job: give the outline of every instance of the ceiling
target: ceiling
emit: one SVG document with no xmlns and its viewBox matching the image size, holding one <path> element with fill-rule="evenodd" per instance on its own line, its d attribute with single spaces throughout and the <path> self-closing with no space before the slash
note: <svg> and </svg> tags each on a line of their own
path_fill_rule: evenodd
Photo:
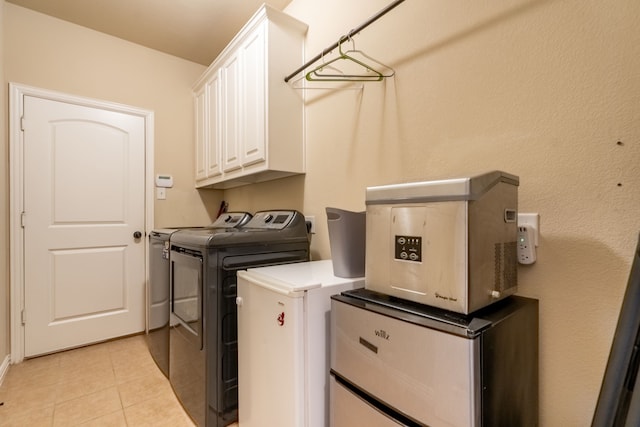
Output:
<svg viewBox="0 0 640 427">
<path fill-rule="evenodd" d="M 74 0 L 5 0 L 8 2 L 145 46 L 204 65 L 209 65 L 265 0 Z M 269 0 L 269 4 L 280 11 L 289 4 L 291 0 Z"/>
</svg>

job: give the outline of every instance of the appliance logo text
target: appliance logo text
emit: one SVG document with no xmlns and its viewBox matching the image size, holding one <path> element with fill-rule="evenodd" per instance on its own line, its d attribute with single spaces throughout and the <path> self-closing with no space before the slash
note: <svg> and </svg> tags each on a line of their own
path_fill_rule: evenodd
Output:
<svg viewBox="0 0 640 427">
<path fill-rule="evenodd" d="M 457 298 L 450 297 L 448 296 L 440 295 L 440 294 L 436 292 L 435 295 L 436 298 L 444 299 L 444 300 L 456 302 L 457 300 Z"/>
<path fill-rule="evenodd" d="M 279 326 L 283 326 L 284 324 L 285 314 L 286 313 L 282 312 L 277 316 L 277 322 Z"/>
<path fill-rule="evenodd" d="M 384 330 L 375 330 L 375 335 L 386 340 L 388 340 L 390 339 L 390 335 Z"/>
</svg>

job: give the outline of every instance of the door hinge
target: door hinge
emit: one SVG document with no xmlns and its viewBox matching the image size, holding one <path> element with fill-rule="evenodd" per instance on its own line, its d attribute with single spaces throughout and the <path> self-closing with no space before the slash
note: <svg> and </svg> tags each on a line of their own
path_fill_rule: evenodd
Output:
<svg viewBox="0 0 640 427">
<path fill-rule="evenodd" d="M 26 214 L 27 213 L 23 212 L 21 214 L 21 227 L 24 228 L 25 228 L 26 224 Z"/>
<path fill-rule="evenodd" d="M 21 130 L 22 131 L 24 132 L 25 128 L 25 119 L 23 115 L 20 120 L 20 124 Z"/>
<path fill-rule="evenodd" d="M 21 321 L 22 325 L 25 325 L 26 323 L 26 311 L 23 309 L 21 312 Z"/>
</svg>

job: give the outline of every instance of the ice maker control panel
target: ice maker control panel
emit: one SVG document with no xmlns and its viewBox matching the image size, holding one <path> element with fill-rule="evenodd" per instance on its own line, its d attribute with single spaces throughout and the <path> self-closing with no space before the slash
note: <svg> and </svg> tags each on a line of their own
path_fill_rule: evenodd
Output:
<svg viewBox="0 0 640 427">
<path fill-rule="evenodd" d="M 422 236 L 413 236 L 395 235 L 395 259 L 406 261 L 418 262 L 422 262 Z"/>
</svg>

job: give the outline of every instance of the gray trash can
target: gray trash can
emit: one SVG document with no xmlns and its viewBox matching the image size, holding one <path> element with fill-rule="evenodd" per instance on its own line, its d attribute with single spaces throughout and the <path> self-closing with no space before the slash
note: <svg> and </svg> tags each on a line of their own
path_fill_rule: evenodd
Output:
<svg viewBox="0 0 640 427">
<path fill-rule="evenodd" d="M 330 247 L 333 266 L 333 271 L 335 276 L 344 278 L 363 277 L 365 272 L 365 246 L 366 212 L 354 212 L 333 208 L 326 208 Z"/>
</svg>

